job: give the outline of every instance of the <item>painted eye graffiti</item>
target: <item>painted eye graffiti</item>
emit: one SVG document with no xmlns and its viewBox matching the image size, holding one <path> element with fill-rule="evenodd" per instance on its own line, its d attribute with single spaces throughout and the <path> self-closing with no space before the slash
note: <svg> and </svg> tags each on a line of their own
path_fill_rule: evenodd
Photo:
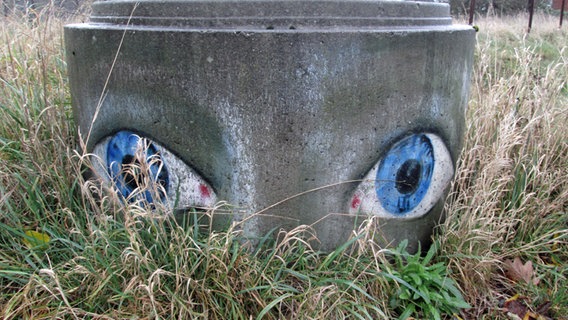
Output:
<svg viewBox="0 0 568 320">
<path fill-rule="evenodd" d="M 441 138 L 433 134 L 414 134 L 404 138 L 393 145 L 385 154 L 378 164 L 373 167 L 355 191 L 351 199 L 350 213 L 362 212 L 383 217 L 391 217 L 408 219 L 422 216 L 429 212 L 442 196 L 453 175 L 454 170 L 450 154 Z"/>
<path fill-rule="evenodd" d="M 176 209 L 199 208 L 208 208 L 213 206 L 217 200 L 215 193 L 208 183 L 180 159 L 165 148 L 159 144 L 132 132 L 124 130 L 104 139 L 95 146 L 93 153 L 103 160 L 103 165 L 96 165 L 95 169 L 99 175 L 115 185 L 117 192 L 125 199 L 130 202 L 142 201 L 142 203 L 154 203 L 158 199 Z"/>
</svg>

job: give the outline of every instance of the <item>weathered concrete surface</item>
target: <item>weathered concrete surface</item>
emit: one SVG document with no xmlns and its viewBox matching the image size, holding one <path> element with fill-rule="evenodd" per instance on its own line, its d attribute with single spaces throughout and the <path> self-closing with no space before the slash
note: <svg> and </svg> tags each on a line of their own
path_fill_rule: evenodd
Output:
<svg viewBox="0 0 568 320">
<path fill-rule="evenodd" d="M 360 183 L 351 181 L 363 179 L 396 142 L 414 133 L 436 134 L 443 141 L 453 162 L 459 157 L 464 125 L 464 109 L 467 103 L 475 33 L 471 27 L 451 25 L 447 4 L 430 2 L 341 1 L 142 1 L 134 8 L 134 1 L 106 1 L 94 4 L 92 22 L 67 26 L 65 32 L 70 81 L 76 122 L 83 136 L 93 127 L 87 145 L 90 151 L 105 138 L 121 130 L 131 130 L 167 149 L 200 176 L 214 192 L 217 199 L 245 208 L 248 215 L 261 211 L 243 226 L 248 236 L 262 236 L 276 226 L 290 228 L 303 224 L 313 225 L 325 251 L 344 242 L 368 215 L 352 211 Z M 408 239 L 415 245 L 419 241 L 427 241 L 440 218 L 444 195 L 431 204 L 427 213 L 410 219 L 395 215 L 380 218 L 380 229 L 387 242 Z M 97 119 L 92 122 L 102 92 L 105 96 Z"/>
</svg>

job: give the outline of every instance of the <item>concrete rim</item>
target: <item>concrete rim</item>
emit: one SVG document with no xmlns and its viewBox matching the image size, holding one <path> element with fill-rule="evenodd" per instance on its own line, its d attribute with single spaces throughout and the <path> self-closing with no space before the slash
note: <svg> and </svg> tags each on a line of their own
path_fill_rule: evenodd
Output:
<svg viewBox="0 0 568 320">
<path fill-rule="evenodd" d="M 393 27 L 404 26 L 404 27 L 443 26 L 451 24 L 448 3 L 432 1 L 418 1 L 350 0 L 346 1 L 330 0 L 222 0 L 213 1 L 193 0 L 144 0 L 140 1 L 120 0 L 110 0 L 94 2 L 91 22 L 97 23 L 126 24 L 148 26 L 227 29 L 237 29 L 241 28 L 267 30 L 280 30 L 309 29 Z"/>
</svg>

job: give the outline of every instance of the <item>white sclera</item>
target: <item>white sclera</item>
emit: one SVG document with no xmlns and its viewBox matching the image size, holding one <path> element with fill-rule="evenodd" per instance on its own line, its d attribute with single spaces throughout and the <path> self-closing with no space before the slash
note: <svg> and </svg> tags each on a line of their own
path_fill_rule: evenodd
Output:
<svg viewBox="0 0 568 320">
<path fill-rule="evenodd" d="M 146 139 L 147 143 L 140 143 L 140 145 L 151 143 L 155 148 L 160 156 L 164 166 L 168 171 L 169 181 L 166 192 L 166 198 L 164 202 L 172 208 L 181 209 L 197 208 L 201 209 L 212 208 L 217 201 L 217 196 L 209 184 L 197 173 L 180 159 L 171 152 L 161 145 L 150 140 L 142 137 L 142 139 Z M 111 184 L 112 180 L 109 174 L 107 160 L 107 147 L 112 137 L 112 135 L 101 140 L 94 148 L 93 153 L 95 157 L 93 162 L 95 173 L 107 183 Z"/>
</svg>

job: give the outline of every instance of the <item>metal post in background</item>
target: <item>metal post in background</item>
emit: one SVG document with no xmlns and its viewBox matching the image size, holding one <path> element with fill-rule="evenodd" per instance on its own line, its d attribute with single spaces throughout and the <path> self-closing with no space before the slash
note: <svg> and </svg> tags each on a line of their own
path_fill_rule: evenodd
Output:
<svg viewBox="0 0 568 320">
<path fill-rule="evenodd" d="M 529 0 L 528 4 L 529 16 L 529 23 L 527 33 L 530 33 L 532 27 L 532 23 L 534 10 L 534 0 Z"/>
<path fill-rule="evenodd" d="M 473 21 L 473 17 L 475 9 L 475 0 L 470 0 L 469 17 L 469 25 L 472 25 Z"/>
<path fill-rule="evenodd" d="M 562 0 L 562 2 L 560 10 L 560 17 L 559 28 L 563 27 L 562 26 L 564 12 L 565 8 L 565 4 L 566 0 Z"/>
</svg>

